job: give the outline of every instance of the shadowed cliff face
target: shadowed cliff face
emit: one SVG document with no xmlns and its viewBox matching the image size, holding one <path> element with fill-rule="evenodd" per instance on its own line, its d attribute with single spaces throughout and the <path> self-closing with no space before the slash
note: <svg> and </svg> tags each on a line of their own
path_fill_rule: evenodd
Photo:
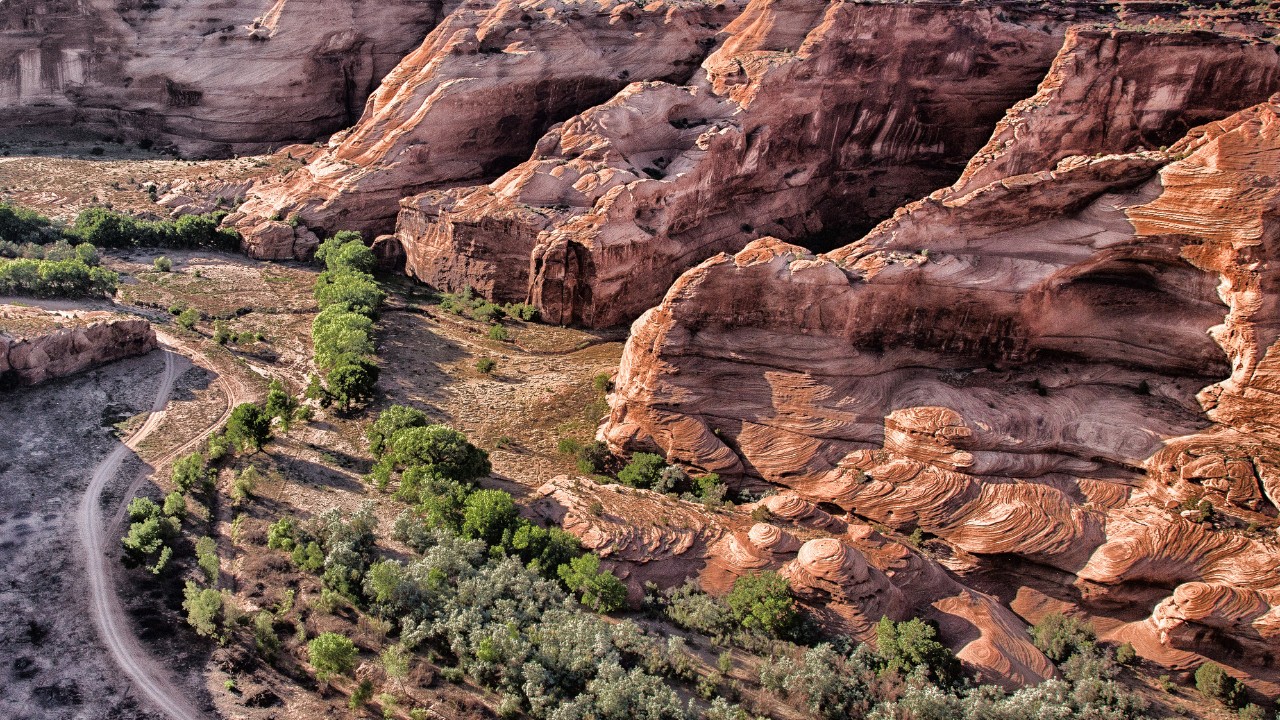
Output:
<svg viewBox="0 0 1280 720">
<path fill-rule="evenodd" d="M 218 154 L 255 151 L 291 142 L 315 139 L 354 123 L 378 82 L 435 25 L 454 2 L 411 0 L 369 3 L 344 0 L 252 0 L 227 4 L 210 0 L 106 3 L 80 0 L 12 0 L 0 9 L 0 121 L 78 126 L 176 144 L 185 153 Z"/>
<path fill-rule="evenodd" d="M 1060 62 L 1034 101 L 1017 105 L 997 132 L 1001 150 L 978 157 L 959 184 L 906 207 L 861 240 L 824 256 L 769 238 L 709 260 L 680 278 L 659 305 L 636 322 L 624 356 L 604 437 L 617 448 L 658 448 L 670 457 L 753 484 L 768 483 L 892 527 L 935 534 L 958 554 L 949 567 L 1030 617 L 1066 603 L 1092 613 L 1113 639 L 1132 641 L 1142 655 L 1173 667 L 1193 667 L 1210 646 L 1238 648 L 1226 661 L 1273 694 L 1279 688 L 1269 649 L 1280 637 L 1273 608 L 1280 606 L 1280 553 L 1258 537 L 1200 525 L 1179 509 L 1206 498 L 1232 523 L 1258 522 L 1272 534 L 1280 498 L 1279 450 L 1270 365 L 1275 336 L 1274 257 L 1280 141 L 1280 106 L 1265 103 L 1194 131 L 1167 150 L 1136 150 L 1141 132 L 1120 133 L 1143 113 L 1094 111 L 1090 95 L 1055 91 L 1080 81 L 1067 75 L 1089 65 Z M 1013 562 L 1037 571 L 988 574 Z M 1132 618 L 1134 605 L 1156 608 L 1146 620 Z"/>
</svg>

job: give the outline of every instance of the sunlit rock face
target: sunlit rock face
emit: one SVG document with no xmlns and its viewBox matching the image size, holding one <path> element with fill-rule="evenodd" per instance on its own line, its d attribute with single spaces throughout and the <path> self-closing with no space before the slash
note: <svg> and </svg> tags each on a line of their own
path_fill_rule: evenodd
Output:
<svg viewBox="0 0 1280 720">
<path fill-rule="evenodd" d="M 1072 34 L 1037 96 L 1014 107 L 956 185 L 905 207 L 862 239 L 823 255 L 768 237 L 690 269 L 632 328 L 603 435 L 617 449 L 649 449 L 751 486 L 784 486 L 801 499 L 906 532 L 918 529 L 950 550 L 949 568 L 973 589 L 986 589 L 1029 618 L 1064 606 L 1090 614 L 1106 634 L 1171 667 L 1194 667 L 1207 650 L 1269 693 L 1280 689 L 1273 669 L 1280 559 L 1275 542 L 1280 460 L 1275 391 L 1277 209 L 1280 205 L 1280 105 L 1264 101 L 1170 139 L 1157 133 L 1211 115 L 1214 101 L 1192 101 L 1184 80 L 1211 75 L 1236 78 L 1256 94 L 1275 91 L 1275 52 L 1226 38 L 1204 47 L 1187 37 L 1088 32 Z M 1148 76 L 1163 85 L 1148 90 L 1125 80 L 1150 47 L 1167 60 Z M 1129 106 L 1118 108 L 1100 88 L 1123 90 Z M 1207 523 L 1195 507 L 1203 498 L 1217 515 Z M 1247 68 L 1229 71 L 1220 52 Z"/>
<path fill-rule="evenodd" d="M 156 334 L 150 323 L 142 319 L 124 317 L 107 312 L 50 313 L 33 308 L 5 305 L 0 305 L 0 389 L 20 385 L 29 385 L 68 375 L 119 359 L 145 354 L 158 346 Z"/>
<path fill-rule="evenodd" d="M 281 181 L 258 188 L 230 222 L 242 230 L 250 253 L 263 255 L 265 221 L 295 218 L 300 232 L 357 229 L 370 235 L 393 230 L 401 198 L 432 188 L 449 187 L 491 179 L 524 160 L 549 126 L 605 101 L 631 82 L 644 80 L 687 81 L 712 47 L 717 32 L 740 12 L 744 0 L 713 4 L 688 0 L 669 0 L 641 5 L 628 1 L 539 0 L 532 2 L 502 0 L 464 3 L 393 70 L 372 97 L 358 125 L 333 139 L 325 153 Z"/>
</svg>

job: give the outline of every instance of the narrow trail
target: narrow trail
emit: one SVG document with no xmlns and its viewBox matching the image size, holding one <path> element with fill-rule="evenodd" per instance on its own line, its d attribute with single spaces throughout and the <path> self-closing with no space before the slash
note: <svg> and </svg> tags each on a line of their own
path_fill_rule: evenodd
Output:
<svg viewBox="0 0 1280 720">
<path fill-rule="evenodd" d="M 161 425 L 178 375 L 177 349 L 193 354 L 192 350 L 176 339 L 161 333 L 165 367 L 148 417 L 142 426 L 95 467 L 77 513 L 77 524 L 88 577 L 91 613 L 98 631 L 116 664 L 133 680 L 141 694 L 158 710 L 172 720 L 202 720 L 206 717 L 188 699 L 186 691 L 174 685 L 169 679 L 167 667 L 155 659 L 139 644 L 130 627 L 127 616 L 111 584 L 111 563 L 116 555 L 108 550 L 108 537 L 123 519 L 126 503 L 145 479 L 145 474 L 135 478 L 122 498 L 120 507 L 109 522 L 104 523 L 101 496 L 107 484 L 118 475 L 123 462 L 134 449 Z M 220 375 L 217 384 L 225 397 L 225 410 L 219 418 L 185 443 L 152 463 L 159 466 L 194 447 L 226 420 L 235 404 L 247 397 L 246 389 L 238 382 Z"/>
</svg>

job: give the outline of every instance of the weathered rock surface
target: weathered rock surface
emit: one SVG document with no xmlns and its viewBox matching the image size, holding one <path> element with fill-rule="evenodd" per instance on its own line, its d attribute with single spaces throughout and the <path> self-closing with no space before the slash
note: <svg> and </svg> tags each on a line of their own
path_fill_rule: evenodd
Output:
<svg viewBox="0 0 1280 720">
<path fill-rule="evenodd" d="M 158 347 L 155 331 L 145 319 L 127 318 L 108 312 L 51 313 L 35 309 L 0 304 L 0 385 L 29 385 L 68 375 L 115 360 L 144 354 Z"/>
<path fill-rule="evenodd" d="M 6 71 L 0 75 L 0 120 L 7 125 L 25 123 L 79 126 L 175 144 L 185 152 L 227 154 L 322 137 L 355 122 L 378 82 L 432 29 L 457 0 L 391 0 L 373 3 L 350 0 L 244 0 L 234 3 L 157 1 L 109 3 L 56 0 L 11 0 L 0 7 L 0 54 Z"/>
<path fill-rule="evenodd" d="M 637 83 L 606 103 L 566 122 L 541 140 L 532 159 L 487 186 L 427 194 L 405 201 L 397 233 L 406 250 L 410 275 L 451 290 L 466 285 L 502 300 L 532 299 L 550 321 L 605 326 L 630 320 L 655 302 L 680 271 L 719 251 L 740 249 L 758 229 L 786 237 L 812 236 L 830 225 L 863 224 L 954 178 L 1008 106 L 1031 93 L 1060 47 L 1065 26 L 1052 12 L 951 5 L 925 6 L 756 0 L 726 29 L 726 41 L 705 61 L 689 86 Z"/>
<path fill-rule="evenodd" d="M 404 202 L 397 234 L 406 251 L 408 273 L 431 284 L 454 290 L 466 285 L 502 301 L 530 300 L 553 322 L 606 326 L 631 320 L 653 304 L 681 271 L 720 251 L 736 251 L 759 233 L 820 244 L 843 228 L 864 226 L 904 203 L 951 181 L 960 165 L 980 148 L 999 116 L 1049 71 L 1040 93 L 1018 106 L 966 172 L 963 182 L 982 182 L 993 174 L 1021 174 L 1008 140 L 1025 128 L 1057 144 L 1052 148 L 1023 148 L 1017 152 L 1064 157 L 1086 147 L 1096 152 L 1168 145 L 1193 126 L 1264 99 L 1278 88 L 1276 46 L 1210 33 L 1160 33 L 1065 29 L 1069 10 L 951 5 L 813 4 L 757 0 L 726 31 L 727 39 L 686 87 L 651 82 L 630 86 L 613 99 L 566 122 L 540 141 L 533 158 L 487 186 L 428 193 Z M 1096 122 L 1068 127 L 1083 101 L 1098 115 Z"/>
<path fill-rule="evenodd" d="M 997 133 L 1013 143 L 977 158 L 963 181 L 903 209 L 860 241 L 821 256 L 771 238 L 707 261 L 678 279 L 661 304 L 636 322 L 623 359 L 604 437 L 617 448 L 658 448 L 671 458 L 750 484 L 784 485 L 811 503 L 832 503 L 859 517 L 939 537 L 954 555 L 947 565 L 974 589 L 986 588 L 1009 604 L 1022 585 L 1117 626 L 1149 658 L 1183 667 L 1206 653 L 1249 676 L 1265 693 L 1280 693 L 1274 658 L 1280 555 L 1275 546 L 1280 432 L 1275 415 L 1276 251 L 1280 237 L 1280 105 L 1265 102 L 1193 131 L 1166 151 L 1145 149 L 1141 133 L 1107 145 L 1131 120 L 1094 111 L 1065 78 L 1045 85 L 1040 106 L 1017 106 Z M 1190 508 L 1202 499 L 1212 502 L 1217 517 L 1204 522 Z M 1129 623 L 1133 606 L 1156 608 L 1146 622 Z"/>
<path fill-rule="evenodd" d="M 615 573 L 627 580 L 633 599 L 639 599 L 645 582 L 655 582 L 664 587 L 681 584 L 688 577 L 697 577 L 704 589 L 717 594 L 729 591 L 738 576 L 770 569 L 785 574 L 800 601 L 827 630 L 865 641 L 874 640 L 874 625 L 882 617 L 927 617 L 937 623 L 944 640 L 956 648 L 959 656 L 986 681 L 1021 686 L 1053 675 L 1052 664 L 1030 643 L 1025 623 L 993 597 L 961 586 L 936 561 L 863 525 L 829 524 L 824 531 L 804 522 L 809 513 L 797 521 L 774 515 L 769 522 L 752 522 L 749 507 L 717 512 L 648 491 L 560 476 L 540 488 L 532 510 L 578 536 L 587 548 L 600 554 Z M 778 507 L 806 507 L 805 500 L 780 494 L 765 505 L 774 508 L 776 498 L 794 498 Z M 802 544 L 796 533 L 809 537 Z"/>
<path fill-rule="evenodd" d="M 734 17 L 745 0 L 711 4 L 688 0 L 665 0 L 644 5 L 622 0 L 588 3 L 571 0 L 465 2 L 382 82 L 356 128 L 334 137 L 327 152 L 279 184 L 259 188 L 237 215 L 228 220 L 242 230 L 249 253 L 262 256 L 258 238 L 265 218 L 297 216 L 304 227 L 328 230 L 357 229 L 373 234 L 392 231 L 401 198 L 435 187 L 446 187 L 494 177 L 524 159 L 549 126 L 604 101 L 633 80 L 662 79 L 684 83 L 706 55 L 718 30 Z"/>
</svg>

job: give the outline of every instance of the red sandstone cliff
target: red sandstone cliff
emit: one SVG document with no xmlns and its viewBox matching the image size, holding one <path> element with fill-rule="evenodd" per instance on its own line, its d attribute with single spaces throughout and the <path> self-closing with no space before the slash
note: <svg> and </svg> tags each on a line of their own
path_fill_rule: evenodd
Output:
<svg viewBox="0 0 1280 720">
<path fill-rule="evenodd" d="M 323 137 L 356 121 L 368 96 L 383 77 L 454 6 L 458 0 L 386 0 L 374 3 L 343 0 L 244 0 L 240 2 L 174 1 L 104 3 L 63 0 L 11 0 L 0 7 L 0 117 L 7 124 L 74 125 L 140 139 L 173 143 L 187 153 L 228 154 Z"/>
<path fill-rule="evenodd" d="M 604 435 L 615 447 L 657 448 L 672 458 L 753 484 L 784 485 L 810 501 L 832 503 L 859 517 L 936 536 L 955 554 L 949 566 L 970 587 L 988 590 L 1027 618 L 1063 606 L 1082 608 L 1109 637 L 1133 641 L 1141 654 L 1174 667 L 1193 667 L 1203 652 L 1251 677 L 1268 694 L 1280 692 L 1272 649 L 1280 638 L 1280 554 L 1275 550 L 1280 453 L 1271 365 L 1276 338 L 1275 251 L 1280 234 L 1280 105 L 1263 103 L 1194 131 L 1167 151 L 1135 149 L 1150 142 L 1130 130 L 1141 112 L 1097 113 L 1088 97 L 1054 90 L 1073 86 L 1071 78 L 1050 78 L 1036 102 L 1017 106 L 995 136 L 1013 143 L 977 158 L 962 182 L 905 208 L 862 240 L 823 256 L 769 238 L 709 260 L 679 278 L 661 303 L 633 325 Z M 1217 520 L 1201 523 L 1187 508 L 1204 498 L 1218 510 Z M 1145 621 L 1132 616 L 1135 605 L 1156 608 Z"/>
<path fill-rule="evenodd" d="M 307 252 L 284 243 L 280 225 L 268 221 L 295 215 L 302 222 L 297 237 L 310 241 L 310 230 L 356 229 L 373 233 L 392 231 L 400 198 L 434 187 L 446 187 L 494 177 L 524 159 L 548 126 L 604 101 L 633 80 L 662 79 L 683 83 L 707 53 L 718 30 L 736 15 L 742 0 L 715 4 L 675 0 L 640 5 L 621 0 L 593 3 L 553 0 L 530 3 L 485 0 L 464 3 L 383 81 L 357 126 L 332 140 L 328 151 L 278 185 L 259 188 L 231 221 L 245 234 L 247 252 L 257 257 L 289 257 Z"/>
<path fill-rule="evenodd" d="M 430 193 L 404 201 L 397 233 L 411 275 L 448 290 L 467 285 L 498 300 L 531 300 L 549 321 L 605 327 L 630 320 L 652 305 L 681 271 L 720 251 L 735 251 L 760 233 L 822 244 L 822 237 L 888 214 L 893 208 L 947 182 L 988 136 L 989 129 L 1016 97 L 1028 96 L 1062 42 L 1062 14 L 1014 8 L 793 3 L 757 0 L 726 31 L 727 39 L 687 87 L 642 83 L 561 125 L 540 141 L 534 158 L 487 186 Z M 1093 152 L 1170 144 L 1190 127 L 1261 100 L 1277 89 L 1275 46 L 1206 33 L 1144 33 L 1077 30 L 1069 33 L 1040 94 L 1019 106 L 984 150 L 961 182 L 979 182 L 1018 164 L 1002 150 L 1015 131 L 1029 125 L 1056 142 L 1058 158 L 1086 146 Z M 1100 115 L 1095 137 L 1038 108 L 1066 106 L 1087 97 Z"/>
</svg>

